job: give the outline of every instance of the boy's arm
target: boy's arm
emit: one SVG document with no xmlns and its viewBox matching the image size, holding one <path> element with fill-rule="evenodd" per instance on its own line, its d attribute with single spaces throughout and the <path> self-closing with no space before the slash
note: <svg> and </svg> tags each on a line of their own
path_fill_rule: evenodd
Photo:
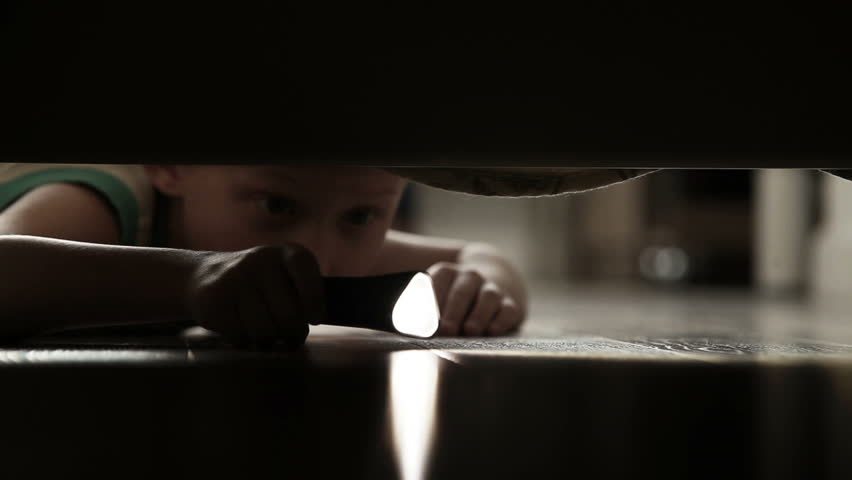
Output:
<svg viewBox="0 0 852 480">
<path fill-rule="evenodd" d="M 63 184 L 51 184 L 33 190 L 0 214 L 0 339 L 17 338 L 76 327 L 140 324 L 158 321 L 195 323 L 224 335 L 233 344 L 269 344 L 280 341 L 292 346 L 301 345 L 308 332 L 308 323 L 323 323 L 325 310 L 319 266 L 311 253 L 296 245 L 258 247 L 234 252 L 208 252 L 174 249 L 104 245 L 118 240 L 118 229 L 110 207 L 95 194 L 81 187 Z"/>
<path fill-rule="evenodd" d="M 171 317 L 184 310 L 184 296 L 186 285 L 200 259 L 196 253 L 187 251 L 106 245 L 119 241 L 119 230 L 113 213 L 105 202 L 93 191 L 76 185 L 57 183 L 39 187 L 26 194 L 0 214 L 0 337 L 17 337 L 74 327 L 140 323 L 164 316 Z"/>
<path fill-rule="evenodd" d="M 429 237 L 390 230 L 371 274 L 377 275 L 410 270 L 427 271 L 432 274 L 440 300 L 455 299 L 457 305 L 442 305 L 442 312 L 449 314 L 450 326 L 444 326 L 445 315 L 442 319 L 442 332 L 446 334 L 466 333 L 471 334 L 500 333 L 517 328 L 527 313 L 527 292 L 521 275 L 497 249 L 485 243 L 467 243 L 463 241 Z M 483 318 L 474 318 L 480 313 L 488 317 L 487 312 L 477 312 L 477 299 L 463 297 L 481 295 L 484 290 L 488 296 L 493 285 L 508 296 L 509 309 L 518 309 L 504 322 L 500 321 L 496 327 L 490 330 L 483 324 L 487 321 Z M 477 283 L 476 275 L 480 277 L 478 281 L 483 290 L 465 295 L 457 295 L 453 290 L 461 291 L 470 290 L 470 285 Z M 468 327 L 466 315 L 474 317 L 472 325 Z M 512 323 L 511 328 L 503 329 L 505 322 Z"/>
<path fill-rule="evenodd" d="M 77 327 L 147 323 L 158 320 L 188 320 L 185 303 L 187 284 L 202 258 L 195 252 L 180 250 L 114 246 L 21 235 L 0 235 L 0 338 L 14 338 Z"/>
</svg>

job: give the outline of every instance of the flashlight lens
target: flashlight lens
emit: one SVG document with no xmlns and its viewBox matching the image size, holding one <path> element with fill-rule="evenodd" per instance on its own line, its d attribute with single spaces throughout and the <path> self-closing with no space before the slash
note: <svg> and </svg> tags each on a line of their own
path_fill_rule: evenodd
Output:
<svg viewBox="0 0 852 480">
<path fill-rule="evenodd" d="M 393 325 L 399 333 L 424 338 L 432 337 L 438 329 L 440 315 L 431 279 L 426 273 L 416 273 L 395 304 L 392 314 Z"/>
</svg>

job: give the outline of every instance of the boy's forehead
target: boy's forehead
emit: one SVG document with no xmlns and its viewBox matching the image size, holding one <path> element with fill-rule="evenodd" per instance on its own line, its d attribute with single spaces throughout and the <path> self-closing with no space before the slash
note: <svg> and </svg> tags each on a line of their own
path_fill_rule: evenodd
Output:
<svg viewBox="0 0 852 480">
<path fill-rule="evenodd" d="M 405 181 L 400 177 L 378 169 L 365 167 L 308 167 L 286 166 L 259 166 L 255 167 L 247 167 L 246 172 L 257 180 L 270 181 L 297 188 L 331 187 L 367 193 L 395 193 L 401 191 Z"/>
</svg>

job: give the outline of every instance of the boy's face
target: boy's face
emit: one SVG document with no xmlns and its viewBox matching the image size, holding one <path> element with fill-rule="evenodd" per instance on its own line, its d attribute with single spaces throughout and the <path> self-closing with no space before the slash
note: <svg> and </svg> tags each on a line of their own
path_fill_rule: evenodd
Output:
<svg viewBox="0 0 852 480">
<path fill-rule="evenodd" d="M 233 251 L 264 245 L 298 243 L 311 250 L 316 257 L 324 275 L 353 276 L 366 274 L 376 258 L 395 214 L 405 183 L 401 178 L 377 169 L 352 167 L 212 166 L 148 166 L 147 170 L 155 186 L 162 192 L 178 200 L 170 226 L 172 239 L 182 248 L 213 251 Z"/>
</svg>

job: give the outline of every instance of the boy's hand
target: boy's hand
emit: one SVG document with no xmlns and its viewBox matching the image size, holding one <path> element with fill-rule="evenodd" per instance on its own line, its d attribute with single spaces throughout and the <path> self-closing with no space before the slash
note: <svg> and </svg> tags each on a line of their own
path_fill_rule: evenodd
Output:
<svg viewBox="0 0 852 480">
<path fill-rule="evenodd" d="M 196 270 L 189 287 L 187 301 L 191 317 L 198 325 L 223 335 L 236 346 L 266 346 L 281 341 L 292 348 L 303 344 L 309 332 L 309 324 L 320 324 L 325 318 L 325 305 L 322 280 L 317 262 L 309 251 L 297 245 L 257 247 L 243 251 L 209 253 Z"/>
<path fill-rule="evenodd" d="M 460 335 L 475 336 L 505 334 L 517 328 L 523 320 L 523 314 L 517 302 L 495 283 L 486 279 L 474 269 L 450 262 L 440 262 L 429 268 L 428 272 L 432 278 L 441 314 L 438 334 L 450 336 Z"/>
</svg>

